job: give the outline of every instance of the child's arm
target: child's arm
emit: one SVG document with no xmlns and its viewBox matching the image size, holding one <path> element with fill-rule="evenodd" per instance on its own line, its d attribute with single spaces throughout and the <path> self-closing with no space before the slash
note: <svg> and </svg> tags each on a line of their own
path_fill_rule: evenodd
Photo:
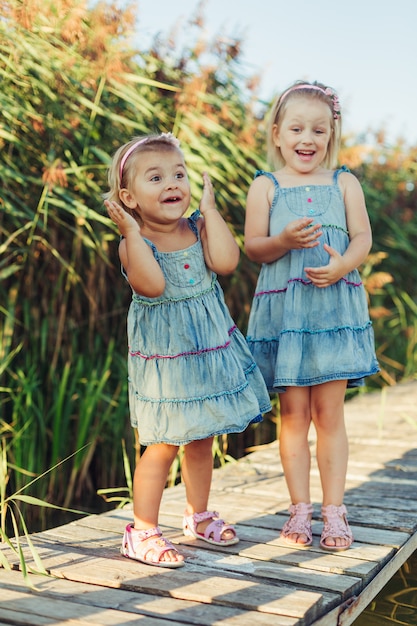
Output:
<svg viewBox="0 0 417 626">
<path fill-rule="evenodd" d="M 311 281 L 318 287 L 325 287 L 335 283 L 351 271 L 359 267 L 366 258 L 372 246 L 372 233 L 362 188 L 357 178 L 349 172 L 343 172 L 338 179 L 343 192 L 345 201 L 347 225 L 350 241 L 348 247 L 343 256 L 326 244 L 322 247 L 330 254 L 329 264 L 325 266 L 316 268 L 305 268 L 305 272 Z"/>
<path fill-rule="evenodd" d="M 221 275 L 226 275 L 232 273 L 236 268 L 239 260 L 240 250 L 229 228 L 216 208 L 213 188 L 208 174 L 204 172 L 203 177 L 204 184 L 202 197 L 200 205 L 200 211 L 204 218 L 200 233 L 206 265 L 214 272 Z"/>
<path fill-rule="evenodd" d="M 105 201 L 105 205 L 112 220 L 118 227 L 123 238 L 119 245 L 119 252 L 120 260 L 126 272 L 129 283 L 134 291 L 137 293 L 150 298 L 160 296 L 163 292 L 165 288 L 165 280 L 161 268 L 155 259 L 151 250 L 142 237 L 140 233 L 140 229 L 139 225 L 134 218 L 125 211 L 115 202 Z"/>
<path fill-rule="evenodd" d="M 274 192 L 272 183 L 266 177 L 262 176 L 254 180 L 250 187 L 247 198 L 245 225 L 245 247 L 247 255 L 250 259 L 259 263 L 271 263 L 282 257 L 291 249 L 310 248 L 318 245 L 317 239 L 322 235 L 321 224 L 313 224 L 314 219 L 305 217 L 297 219 L 289 223 L 282 232 L 275 235 L 269 235 L 270 208 Z"/>
</svg>

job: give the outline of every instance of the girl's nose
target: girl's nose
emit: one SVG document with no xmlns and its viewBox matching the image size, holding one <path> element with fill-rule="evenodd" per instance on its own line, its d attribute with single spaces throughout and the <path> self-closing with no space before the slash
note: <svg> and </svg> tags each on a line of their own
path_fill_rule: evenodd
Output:
<svg viewBox="0 0 417 626">
<path fill-rule="evenodd" d="M 302 142 L 305 143 L 312 143 L 313 141 L 312 135 L 311 132 L 305 130 L 302 136 Z"/>
</svg>

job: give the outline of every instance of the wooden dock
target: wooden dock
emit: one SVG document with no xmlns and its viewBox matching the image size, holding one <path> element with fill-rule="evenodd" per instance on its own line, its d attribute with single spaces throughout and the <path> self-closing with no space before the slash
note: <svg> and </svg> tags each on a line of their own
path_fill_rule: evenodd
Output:
<svg viewBox="0 0 417 626">
<path fill-rule="evenodd" d="M 0 624 L 72 626 L 137 624 L 141 626 L 210 625 L 235 626 L 349 626 L 417 548 L 417 380 L 373 393 L 359 396 L 346 403 L 346 418 L 350 441 L 350 458 L 345 499 L 355 540 L 350 551 L 332 554 L 319 549 L 321 492 L 317 468 L 313 461 L 312 492 L 315 511 L 313 527 L 314 543 L 310 549 L 297 549 L 280 545 L 279 533 L 287 516 L 289 502 L 276 442 L 263 447 L 237 462 L 215 471 L 210 506 L 228 520 L 236 523 L 241 541 L 237 545 L 222 549 L 183 536 L 181 532 L 184 491 L 182 484 L 166 490 L 163 497 L 160 524 L 165 534 L 181 546 L 187 565 L 177 571 L 151 567 L 124 558 L 118 553 L 124 527 L 131 519 L 131 511 L 125 509 L 86 517 L 66 525 L 33 535 L 32 539 L 50 576 L 29 575 L 36 590 L 25 585 L 16 555 L 5 552 L 15 568 L 11 571 L 0 569 Z M 314 452 L 314 432 L 310 443 Z"/>
</svg>

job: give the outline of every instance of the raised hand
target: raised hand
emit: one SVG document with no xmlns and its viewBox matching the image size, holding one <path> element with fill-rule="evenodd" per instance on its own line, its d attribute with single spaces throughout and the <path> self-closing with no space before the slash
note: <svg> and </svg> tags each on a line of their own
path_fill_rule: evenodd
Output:
<svg viewBox="0 0 417 626">
<path fill-rule="evenodd" d="M 315 247 L 319 244 L 318 240 L 322 233 L 320 224 L 313 224 L 314 219 L 303 217 L 288 223 L 282 232 L 282 237 L 286 247 L 289 249 L 293 249 L 310 248 Z"/>
<path fill-rule="evenodd" d="M 203 174 L 203 191 L 201 200 L 200 205 L 200 211 L 203 216 L 210 210 L 216 210 L 215 196 L 211 180 L 205 171 Z"/>
<path fill-rule="evenodd" d="M 138 223 L 133 216 L 126 212 L 119 204 L 114 201 L 110 201 L 106 200 L 104 203 L 107 209 L 109 216 L 116 225 L 117 225 L 122 236 L 126 237 L 129 232 L 134 231 L 141 231 Z"/>
</svg>

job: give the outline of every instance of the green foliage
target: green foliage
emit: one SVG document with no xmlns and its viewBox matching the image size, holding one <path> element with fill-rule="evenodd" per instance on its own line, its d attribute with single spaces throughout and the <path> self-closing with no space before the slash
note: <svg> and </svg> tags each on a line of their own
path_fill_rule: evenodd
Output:
<svg viewBox="0 0 417 626">
<path fill-rule="evenodd" d="M 126 445 L 124 440 L 122 440 L 123 459 L 126 487 L 109 488 L 105 488 L 97 490 L 98 495 L 104 498 L 105 501 L 109 503 L 117 503 L 117 508 L 122 508 L 133 501 L 133 483 L 132 472 L 130 464 L 129 456 L 126 449 Z"/>
<path fill-rule="evenodd" d="M 35 507 L 48 508 L 61 511 L 66 511 L 78 515 L 84 515 L 84 512 L 55 506 L 38 498 L 22 493 L 41 480 L 45 475 L 54 471 L 57 467 L 52 467 L 43 474 L 35 478 L 14 493 L 7 495 L 6 490 L 10 475 L 10 468 L 17 473 L 28 475 L 27 471 L 12 465 L 8 461 L 8 445 L 2 431 L 0 430 L 1 441 L 0 456 L 0 541 L 5 543 L 11 552 L 18 556 L 21 571 L 28 586 L 32 586 L 28 574 L 34 573 L 47 575 L 37 550 L 31 539 L 24 515 L 21 510 L 22 503 Z M 5 553 L 0 549 L 0 566 L 6 569 L 12 569 Z M 35 566 L 28 567 L 24 550 L 25 544 L 28 548 Z M 14 535 L 14 543 L 9 539 L 12 531 Z M 8 521 L 10 530 L 8 529 Z"/>
<path fill-rule="evenodd" d="M 385 383 L 392 384 L 401 379 L 415 377 L 417 373 L 417 187 L 417 148 L 406 149 L 401 144 L 390 149 L 377 143 L 372 153 L 368 154 L 356 172 L 363 185 L 372 226 L 375 253 L 369 257 L 368 264 L 363 273 L 370 300 L 371 313 L 373 317 L 378 357 L 383 370 L 381 377 Z M 370 271 L 374 265 L 378 266 L 375 272 Z"/>
</svg>

